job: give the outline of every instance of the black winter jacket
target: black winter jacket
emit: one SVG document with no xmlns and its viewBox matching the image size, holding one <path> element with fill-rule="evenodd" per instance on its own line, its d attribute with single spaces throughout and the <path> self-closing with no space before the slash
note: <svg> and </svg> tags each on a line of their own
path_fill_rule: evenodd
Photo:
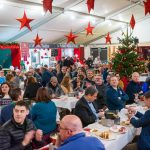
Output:
<svg viewBox="0 0 150 150">
<path fill-rule="evenodd" d="M 23 125 L 18 124 L 13 120 L 15 119 L 12 119 L 7 122 L 1 127 L 0 128 L 0 150 L 32 150 L 32 148 L 31 144 L 30 144 L 25 147 L 22 144 L 22 142 L 26 133 L 32 130 L 36 130 L 36 129 L 34 125 L 31 120 L 27 119 L 25 121 Z"/>
</svg>

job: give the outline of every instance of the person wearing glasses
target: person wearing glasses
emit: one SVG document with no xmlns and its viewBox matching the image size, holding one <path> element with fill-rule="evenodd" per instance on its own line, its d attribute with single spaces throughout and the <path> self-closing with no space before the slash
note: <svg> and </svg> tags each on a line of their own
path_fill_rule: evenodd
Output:
<svg viewBox="0 0 150 150">
<path fill-rule="evenodd" d="M 104 146 L 99 139 L 95 138 L 97 137 L 86 136 L 83 130 L 82 124 L 80 118 L 74 115 L 67 115 L 60 121 L 59 132 L 58 137 L 56 141 L 57 150 L 105 150 Z"/>
</svg>

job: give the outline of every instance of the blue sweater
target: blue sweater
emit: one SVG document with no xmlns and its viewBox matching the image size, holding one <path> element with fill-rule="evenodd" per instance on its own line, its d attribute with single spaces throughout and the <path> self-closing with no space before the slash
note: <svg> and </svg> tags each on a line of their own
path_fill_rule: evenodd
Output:
<svg viewBox="0 0 150 150">
<path fill-rule="evenodd" d="M 44 134 L 48 134 L 52 131 L 56 129 L 56 119 L 57 109 L 54 102 L 50 101 L 48 103 L 44 102 L 39 102 L 34 105 L 31 110 L 31 113 L 32 119 L 37 129 L 41 129 L 42 130 Z"/>
<path fill-rule="evenodd" d="M 99 140 L 95 137 L 87 137 L 86 138 L 85 133 L 81 133 L 77 134 L 73 136 L 70 137 L 64 141 L 64 143 L 56 150 L 105 150 L 104 146 L 101 142 L 100 140 Z"/>
<path fill-rule="evenodd" d="M 106 104 L 109 110 L 121 110 L 123 107 L 124 109 L 125 103 L 129 98 L 127 94 L 120 88 L 118 87 L 116 91 L 111 85 L 107 90 L 106 99 Z"/>
<path fill-rule="evenodd" d="M 140 119 L 131 118 L 130 123 L 136 128 L 142 127 L 142 130 L 138 140 L 138 150 L 150 150 L 150 110 L 147 110 L 144 115 L 139 112 L 137 112 L 135 116 Z"/>
</svg>

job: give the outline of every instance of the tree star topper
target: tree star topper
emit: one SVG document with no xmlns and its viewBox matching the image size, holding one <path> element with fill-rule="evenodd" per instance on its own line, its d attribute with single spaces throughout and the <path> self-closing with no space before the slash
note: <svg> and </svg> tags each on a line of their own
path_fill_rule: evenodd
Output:
<svg viewBox="0 0 150 150">
<path fill-rule="evenodd" d="M 45 12 L 45 13 L 49 10 L 50 13 L 52 13 L 52 4 L 53 0 L 43 0 L 43 8 Z"/>
<path fill-rule="evenodd" d="M 130 21 L 130 25 L 132 29 L 134 29 L 136 21 L 135 23 L 135 19 L 133 13 Z"/>
<path fill-rule="evenodd" d="M 67 35 L 64 36 L 68 38 L 67 40 L 67 44 L 71 42 L 73 42 L 75 45 L 75 38 L 79 37 L 75 35 L 72 33 L 72 31 L 70 31 L 70 33 Z"/>
<path fill-rule="evenodd" d="M 88 27 L 84 29 L 88 32 L 87 33 L 86 35 L 92 34 L 93 36 L 93 32 L 92 32 L 94 28 L 94 27 L 90 25 L 90 21 L 88 24 Z"/>
<path fill-rule="evenodd" d="M 42 46 L 41 45 L 42 37 L 41 39 L 37 33 L 37 35 L 35 39 L 34 38 L 35 43 L 34 47 L 36 47 L 38 45 Z"/>
<path fill-rule="evenodd" d="M 27 18 L 26 14 L 25 10 L 24 13 L 23 18 L 15 19 L 21 23 L 20 31 L 23 27 L 27 26 L 26 27 L 30 30 L 31 30 L 31 28 L 29 23 L 35 19 L 33 19 Z"/>
<path fill-rule="evenodd" d="M 106 44 L 109 43 L 111 44 L 111 39 L 109 31 L 107 35 L 105 38 L 106 40 Z"/>
</svg>

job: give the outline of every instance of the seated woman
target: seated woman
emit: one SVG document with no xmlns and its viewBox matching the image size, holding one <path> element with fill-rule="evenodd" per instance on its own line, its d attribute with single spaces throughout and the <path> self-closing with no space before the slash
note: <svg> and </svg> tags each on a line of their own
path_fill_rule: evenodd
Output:
<svg viewBox="0 0 150 150">
<path fill-rule="evenodd" d="M 35 77 L 31 76 L 29 77 L 28 77 L 27 81 L 27 85 L 25 89 L 24 96 L 24 98 L 28 98 L 30 100 L 35 100 L 35 99 L 37 92 L 37 91 L 42 85 L 36 81 Z"/>
<path fill-rule="evenodd" d="M 77 79 L 76 77 L 73 81 L 72 80 L 73 90 L 80 92 L 84 91 L 83 90 L 82 85 L 83 87 L 83 82 L 82 82 L 84 78 L 84 76 L 82 75 L 77 75 Z"/>
<path fill-rule="evenodd" d="M 12 101 L 10 95 L 11 88 L 8 82 L 5 82 L 1 84 L 1 93 L 0 106 L 1 108 L 11 103 Z"/>
<path fill-rule="evenodd" d="M 44 136 L 49 138 L 50 133 L 54 132 L 56 129 L 56 119 L 57 109 L 54 102 L 51 101 L 51 98 L 48 92 L 47 88 L 43 87 L 40 87 L 37 92 L 36 99 L 37 101 L 35 105 L 31 108 L 31 113 L 32 119 L 37 129 L 41 129 L 43 132 Z"/>
<path fill-rule="evenodd" d="M 56 77 L 54 76 L 52 77 L 51 77 L 50 81 L 47 85 L 48 91 L 51 96 L 53 97 L 51 98 L 59 97 L 64 94 L 60 86 Z"/>
<path fill-rule="evenodd" d="M 0 125 L 2 125 L 10 119 L 12 118 L 13 112 L 13 107 L 14 107 L 16 102 L 22 100 L 23 99 L 23 95 L 21 89 L 19 88 L 15 88 L 13 89 L 12 89 L 10 94 L 12 101 L 13 102 L 9 104 L 2 109 L 0 116 Z"/>
<path fill-rule="evenodd" d="M 64 93 L 67 94 L 71 92 L 73 92 L 71 81 L 70 77 L 68 76 L 64 76 L 64 77 L 61 83 L 61 87 Z"/>
</svg>

